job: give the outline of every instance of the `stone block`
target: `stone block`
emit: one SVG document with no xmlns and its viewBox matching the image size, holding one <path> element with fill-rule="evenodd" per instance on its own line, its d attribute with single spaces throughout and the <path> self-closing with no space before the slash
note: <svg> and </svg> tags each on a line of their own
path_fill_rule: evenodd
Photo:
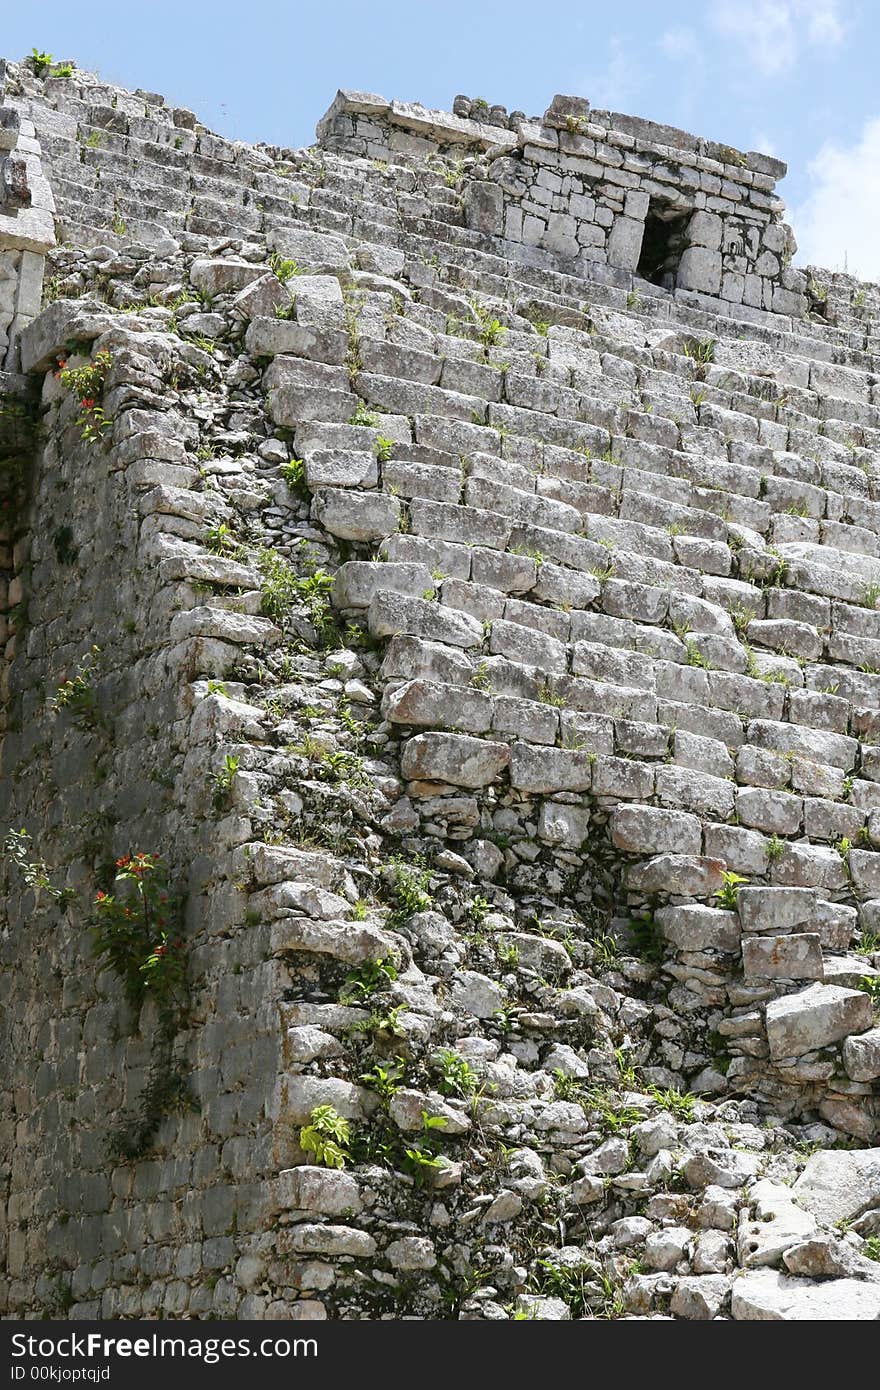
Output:
<svg viewBox="0 0 880 1390">
<path fill-rule="evenodd" d="M 812 925 L 816 916 L 817 895 L 810 889 L 794 887 L 755 887 L 744 885 L 737 891 L 737 908 L 744 933 L 749 934 L 764 932 L 778 934 L 805 925 Z"/>
<path fill-rule="evenodd" d="M 700 853 L 702 836 L 700 820 L 695 816 L 682 812 L 640 805 L 634 806 L 621 806 L 614 808 L 611 820 L 612 841 L 617 848 L 631 853 L 654 854 L 674 852 L 696 855 Z"/>
<path fill-rule="evenodd" d="M 843 1044 L 843 1058 L 845 1070 L 852 1081 L 859 1082 L 871 1082 L 880 1078 L 880 1027 L 875 1027 L 860 1035 L 848 1037 Z"/>
<path fill-rule="evenodd" d="M 503 227 L 503 191 L 498 184 L 485 181 L 467 180 L 464 196 L 464 207 L 466 224 L 473 230 L 489 235 L 500 235 Z"/>
<path fill-rule="evenodd" d="M 867 994 L 840 986 L 817 983 L 802 991 L 771 1001 L 767 1006 L 766 1025 L 771 1058 L 796 1057 L 842 1040 L 851 1034 L 863 1033 L 871 1027 L 873 1020 L 871 1000 Z"/>
<path fill-rule="evenodd" d="M 720 292 L 722 265 L 722 258 L 720 252 L 706 247 L 694 245 L 686 248 L 681 257 L 676 278 L 677 288 L 696 291 L 708 295 L 716 295 Z"/>
<path fill-rule="evenodd" d="M 731 1309 L 733 1320 L 826 1320 L 831 1322 L 877 1320 L 880 1316 L 880 1285 L 849 1278 L 818 1281 L 790 1276 L 770 1269 L 741 1274 L 732 1285 Z"/>
<path fill-rule="evenodd" d="M 564 791 L 568 792 L 587 791 L 591 787 L 593 770 L 590 755 L 581 751 L 543 747 L 535 747 L 523 742 L 517 742 L 512 749 L 510 767 L 511 783 L 517 790 L 533 794 L 537 793 L 550 794 Z"/>
<path fill-rule="evenodd" d="M 823 979 L 823 961 L 821 941 L 818 934 L 806 933 L 792 933 L 776 936 L 768 934 L 761 936 L 743 938 L 742 945 L 743 968 L 746 979 L 757 978 L 778 979 Z"/>
<path fill-rule="evenodd" d="M 833 1226 L 840 1222 L 848 1222 L 880 1203 L 880 1147 L 860 1150 L 826 1150 L 809 1156 L 803 1171 L 791 1190 L 793 1197 L 801 1207 L 812 1213 L 822 1225 Z"/>
<path fill-rule="evenodd" d="M 357 1214 L 363 1206 L 357 1181 L 348 1173 L 317 1166 L 305 1165 L 280 1172 L 276 1184 L 278 1206 L 283 1210 L 309 1211 L 332 1216 Z"/>
<path fill-rule="evenodd" d="M 323 489 L 314 495 L 312 507 L 313 518 L 332 534 L 342 539 L 362 541 L 381 540 L 397 531 L 400 525 L 401 507 L 396 498 L 381 494 L 350 491 L 336 487 Z"/>
<path fill-rule="evenodd" d="M 736 913 L 700 904 L 684 904 L 664 907 L 655 913 L 655 920 L 665 938 L 679 950 L 686 951 L 718 950 L 732 953 L 738 950 L 740 945 L 740 926 Z"/>
<path fill-rule="evenodd" d="M 432 733 L 414 736 L 406 743 L 401 762 L 402 775 L 410 780 L 440 781 L 463 787 L 479 787 L 488 785 L 499 778 L 510 762 L 510 749 L 508 745 L 456 734 Z"/>
</svg>

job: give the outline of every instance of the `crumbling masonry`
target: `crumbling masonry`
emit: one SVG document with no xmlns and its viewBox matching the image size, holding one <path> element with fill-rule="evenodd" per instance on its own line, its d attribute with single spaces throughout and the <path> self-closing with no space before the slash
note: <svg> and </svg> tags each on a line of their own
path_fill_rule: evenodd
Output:
<svg viewBox="0 0 880 1390">
<path fill-rule="evenodd" d="M 306 151 L 227 142 L 157 96 L 29 61 L 4 70 L 0 118 L 0 832 L 7 837 L 0 929 L 2 981 L 0 1308 L 7 1316 L 321 1318 L 880 1317 L 880 754 L 880 289 L 793 264 L 775 160 L 557 96 L 540 119 L 457 97 L 452 114 L 340 91 Z M 96 933 L 115 911 L 138 923 L 147 880 L 168 890 L 168 929 L 114 954 Z"/>
</svg>

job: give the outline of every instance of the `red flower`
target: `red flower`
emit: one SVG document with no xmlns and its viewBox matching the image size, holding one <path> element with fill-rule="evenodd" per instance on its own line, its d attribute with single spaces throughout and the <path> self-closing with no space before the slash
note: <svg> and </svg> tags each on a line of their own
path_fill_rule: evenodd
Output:
<svg viewBox="0 0 880 1390">
<path fill-rule="evenodd" d="M 95 404 L 95 398 L 83 398 L 80 403 L 82 410 L 90 410 L 94 408 Z"/>
<path fill-rule="evenodd" d="M 100 901 L 104 900 L 108 895 L 104 892 L 99 890 L 96 894 L 96 900 Z"/>
<path fill-rule="evenodd" d="M 167 947 L 164 945 L 160 945 L 155 948 L 154 953 L 157 956 L 164 956 L 167 952 Z"/>
<path fill-rule="evenodd" d="M 125 867 L 129 864 L 131 856 L 124 856 L 116 860 L 116 867 Z"/>
</svg>

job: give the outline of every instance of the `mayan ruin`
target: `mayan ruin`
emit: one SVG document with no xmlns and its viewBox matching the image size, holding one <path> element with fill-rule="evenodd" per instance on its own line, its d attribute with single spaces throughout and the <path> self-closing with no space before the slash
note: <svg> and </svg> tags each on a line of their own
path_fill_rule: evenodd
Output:
<svg viewBox="0 0 880 1390">
<path fill-rule="evenodd" d="M 338 90 L 307 149 L 244 143 L 213 134 L 192 111 L 38 54 L 0 67 L 0 1318 L 15 1320 L 880 1320 L 880 286 L 801 263 L 781 195 L 784 162 L 550 90 L 543 115 L 458 95 L 448 113 L 362 91 Z"/>
</svg>

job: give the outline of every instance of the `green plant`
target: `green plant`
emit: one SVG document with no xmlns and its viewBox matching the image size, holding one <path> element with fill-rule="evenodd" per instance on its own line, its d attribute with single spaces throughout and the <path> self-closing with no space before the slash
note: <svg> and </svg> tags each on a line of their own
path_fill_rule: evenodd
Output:
<svg viewBox="0 0 880 1390">
<path fill-rule="evenodd" d="M 233 531 L 227 523 L 221 522 L 207 528 L 204 537 L 204 543 L 211 552 L 218 555 L 235 555 L 238 551 L 238 546 Z"/>
<path fill-rule="evenodd" d="M 376 440 L 376 451 L 378 462 L 388 462 L 391 458 L 394 445 L 394 441 L 380 434 Z"/>
<path fill-rule="evenodd" d="M 430 891 L 430 872 L 420 866 L 406 863 L 396 855 L 390 861 L 388 877 L 389 887 L 394 904 L 394 909 L 389 920 L 389 926 L 398 923 L 415 914 L 430 909 L 433 905 L 433 898 Z"/>
<path fill-rule="evenodd" d="M 880 951 L 880 934 L 868 931 L 863 929 L 855 944 L 855 948 L 858 953 L 866 955 L 872 955 Z"/>
<path fill-rule="evenodd" d="M 782 857 L 785 852 L 785 841 L 782 840 L 774 833 L 767 842 L 765 846 L 767 861 L 771 863 Z"/>
<path fill-rule="evenodd" d="M 878 599 L 880 599 L 880 583 L 875 582 L 865 585 L 862 596 L 862 604 L 872 609 L 876 608 Z"/>
<path fill-rule="evenodd" d="M 155 1000 L 160 1019 L 170 1021 L 177 1018 L 183 1007 L 183 989 L 186 967 L 184 944 L 178 929 L 180 903 L 169 893 L 165 872 L 159 856 L 147 852 L 125 855 L 115 862 L 114 893 L 97 892 L 93 906 L 93 944 L 96 955 L 117 974 L 121 981 L 126 999 L 133 1009 L 138 1009 L 148 994 Z"/>
<path fill-rule="evenodd" d="M 286 283 L 290 279 L 303 273 L 298 263 L 294 259 L 282 257 L 279 253 L 275 252 L 269 257 L 269 264 L 272 271 L 282 283 Z"/>
<path fill-rule="evenodd" d="M 75 65 L 71 61 L 54 65 L 50 75 L 56 78 L 70 78 L 73 74 L 75 70 Z"/>
<path fill-rule="evenodd" d="M 684 349 L 684 354 L 700 366 L 705 367 L 714 361 L 716 342 L 712 339 L 701 341 L 692 341 L 685 344 Z"/>
<path fill-rule="evenodd" d="M 364 426 L 372 428 L 376 428 L 378 424 L 378 419 L 377 415 L 369 410 L 364 401 L 359 400 L 358 404 L 348 423 L 352 425 Z"/>
<path fill-rule="evenodd" d="M 135 1016 L 147 998 L 156 1004 L 156 1026 L 151 1045 L 152 1058 L 146 1086 L 133 1107 L 124 1114 L 109 1136 L 110 1155 L 131 1160 L 144 1155 L 164 1118 L 173 1111 L 193 1107 L 184 1060 L 174 1057 L 174 1040 L 187 1014 L 185 945 L 180 932 L 182 903 L 169 889 L 163 864 L 157 855 L 137 852 L 116 860 L 112 893 L 96 892 L 92 914 L 92 938 L 95 955 L 115 972 Z"/>
<path fill-rule="evenodd" d="M 880 1262 L 880 1236 L 869 1236 L 865 1240 L 859 1252 L 860 1254 L 873 1261 Z"/>
<path fill-rule="evenodd" d="M 711 669 L 710 663 L 706 657 L 700 652 L 694 640 L 688 639 L 686 643 L 687 659 L 688 665 L 695 667 L 706 669 Z"/>
<path fill-rule="evenodd" d="M 491 908 L 490 902 L 484 897 L 480 895 L 475 895 L 467 905 L 466 912 L 469 919 L 476 927 L 482 924 Z"/>
<path fill-rule="evenodd" d="M 83 143 L 86 148 L 93 149 L 98 148 L 102 144 L 103 134 L 102 130 L 93 130 Z"/>
<path fill-rule="evenodd" d="M 240 758 L 227 754 L 224 759 L 223 768 L 211 774 L 213 785 L 213 797 L 215 808 L 222 809 L 227 803 L 230 796 L 235 776 L 239 768 Z"/>
<path fill-rule="evenodd" d="M 378 1062 L 367 1072 L 360 1074 L 359 1080 L 375 1092 L 387 1103 L 399 1089 L 405 1072 L 405 1062 L 403 1058 L 397 1058 L 395 1062 L 385 1066 Z"/>
<path fill-rule="evenodd" d="M 445 1049 L 438 1054 L 437 1062 L 441 1075 L 438 1085 L 444 1095 L 454 1095 L 464 1098 L 473 1096 L 479 1088 L 479 1076 L 467 1060 L 459 1053 L 451 1049 Z"/>
<path fill-rule="evenodd" d="M 880 1008 L 880 976 L 864 975 L 859 981 L 857 988 L 869 995 L 875 1008 Z"/>
<path fill-rule="evenodd" d="M 305 1152 L 313 1154 L 316 1164 L 342 1170 L 351 1159 L 349 1148 L 351 1137 L 350 1122 L 329 1105 L 316 1106 L 310 1113 L 309 1123 L 300 1129 L 299 1145 Z"/>
<path fill-rule="evenodd" d="M 603 1130 L 609 1133 L 617 1133 L 627 1126 L 637 1123 L 643 1118 L 642 1111 L 635 1106 L 626 1104 L 619 1099 L 612 1088 L 596 1086 L 587 1090 L 582 1101 L 586 1112 L 595 1114 Z"/>
<path fill-rule="evenodd" d="M 303 603 L 320 642 L 325 643 L 336 632 L 328 599 L 334 578 L 318 567 L 305 576 L 298 576 L 288 561 L 276 551 L 266 548 L 259 553 L 258 564 L 262 577 L 261 590 L 261 612 L 282 627 L 293 608 Z"/>
<path fill-rule="evenodd" d="M 32 838 L 25 829 L 18 831 L 8 830 L 3 843 L 4 852 L 15 864 L 28 887 L 34 891 L 42 891 L 63 905 L 72 898 L 72 890 L 56 888 L 51 880 L 48 867 L 43 859 L 32 856 Z"/>
<path fill-rule="evenodd" d="M 423 1109 L 422 1114 L 423 1129 L 421 1142 L 416 1142 L 404 1149 L 404 1168 L 411 1174 L 417 1186 L 421 1186 L 432 1172 L 444 1166 L 443 1160 L 436 1152 L 436 1132 L 446 1130 L 446 1119 L 441 1116 L 432 1116 Z"/>
<path fill-rule="evenodd" d="M 492 346 L 496 346 L 502 341 L 508 330 L 497 318 L 491 316 L 487 310 L 474 307 L 480 325 L 479 338 L 486 349 Z"/>
<path fill-rule="evenodd" d="M 339 994 L 339 1003 L 349 1003 L 362 1001 L 378 991 L 385 988 L 396 979 L 398 973 L 396 964 L 391 957 L 368 960 L 347 975 Z"/>
<path fill-rule="evenodd" d="M 723 909 L 736 909 L 737 897 L 740 886 L 749 881 L 746 877 L 727 869 L 722 876 L 722 887 L 718 889 L 714 895 Z"/>
<path fill-rule="evenodd" d="M 97 659 L 101 650 L 98 646 L 94 646 L 79 663 L 73 677 L 63 682 L 57 689 L 55 695 L 50 702 L 50 707 L 57 713 L 63 710 L 68 710 L 74 723 L 81 728 L 94 730 L 101 724 L 101 717 L 92 683 L 96 673 Z"/>
<path fill-rule="evenodd" d="M 591 1296 L 592 1268 L 589 1264 L 572 1267 L 559 1264 L 548 1258 L 537 1260 L 532 1276 L 534 1291 L 539 1294 L 553 1296 L 562 1300 L 570 1310 L 572 1319 L 579 1319 L 588 1315 L 591 1307 Z"/>
<path fill-rule="evenodd" d="M 610 969 L 616 964 L 618 953 L 617 943 L 613 937 L 606 933 L 600 932 L 592 939 L 592 943 L 594 964 L 604 969 Z"/>
<path fill-rule="evenodd" d="M 555 692 L 548 681 L 545 680 L 539 683 L 536 693 L 538 702 L 557 708 L 564 708 L 566 703 L 565 697 Z"/>
<path fill-rule="evenodd" d="M 662 1089 L 652 1085 L 647 1088 L 648 1092 L 660 1107 L 672 1114 L 675 1118 L 688 1124 L 693 1122 L 696 1097 L 689 1093 L 682 1093 L 674 1088 Z"/>
<path fill-rule="evenodd" d="M 572 1102 L 579 1102 L 583 1094 L 582 1082 L 558 1068 L 552 1072 L 554 1092 L 554 1099 Z"/>
<path fill-rule="evenodd" d="M 471 676 L 470 682 L 473 687 L 479 690 L 485 691 L 491 689 L 491 678 L 488 663 L 482 660 L 475 669 Z"/>
<path fill-rule="evenodd" d="M 33 46 L 30 56 L 31 62 L 36 76 L 39 77 L 44 75 L 52 66 L 54 62 L 54 58 L 52 54 L 48 52 L 39 50 Z"/>
<path fill-rule="evenodd" d="M 65 390 L 76 397 L 79 402 L 79 420 L 81 439 L 96 443 L 111 426 L 112 422 L 98 403 L 98 398 L 103 391 L 106 378 L 112 366 L 112 358 L 109 351 L 103 350 L 97 354 L 91 363 L 77 368 L 68 368 L 63 358 L 59 360 L 56 374 Z"/>
<path fill-rule="evenodd" d="M 146 1154 L 163 1120 L 171 1113 L 196 1109 L 190 1089 L 186 1065 L 182 1060 L 172 1056 L 170 1040 L 162 1043 L 150 1066 L 145 1086 L 132 1111 L 124 1112 L 121 1120 L 110 1130 L 107 1147 L 109 1159 L 123 1161 L 137 1160 Z"/>
<path fill-rule="evenodd" d="M 621 1084 L 629 1089 L 634 1089 L 638 1083 L 636 1070 L 624 1048 L 615 1048 L 614 1055 Z"/>
</svg>

